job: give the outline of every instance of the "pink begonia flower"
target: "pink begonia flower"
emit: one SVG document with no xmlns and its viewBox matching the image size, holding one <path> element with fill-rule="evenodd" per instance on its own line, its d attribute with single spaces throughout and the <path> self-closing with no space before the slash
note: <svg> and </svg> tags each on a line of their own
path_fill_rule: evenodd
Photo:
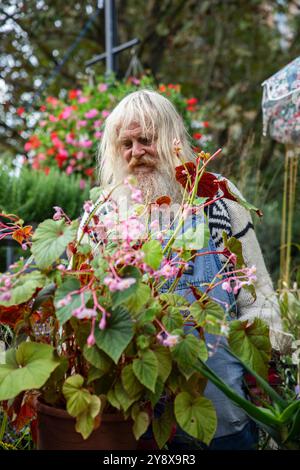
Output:
<svg viewBox="0 0 300 470">
<path fill-rule="evenodd" d="M 115 223 L 115 222 L 111 215 L 108 213 L 103 216 L 102 222 L 106 229 L 108 229 L 108 230 L 114 227 Z"/>
<path fill-rule="evenodd" d="M 91 347 L 96 343 L 95 338 L 93 330 L 88 337 L 87 340 L 87 344 L 90 348 Z"/>
<path fill-rule="evenodd" d="M 72 296 L 70 294 L 66 294 L 68 295 L 62 299 L 59 300 L 56 305 L 58 309 L 59 308 L 63 307 L 69 304 L 72 300 Z"/>
<path fill-rule="evenodd" d="M 162 232 L 157 232 L 155 235 L 156 239 L 161 242 L 164 240 L 164 236 Z"/>
<path fill-rule="evenodd" d="M 134 278 L 116 279 L 112 277 L 108 276 L 104 279 L 104 284 L 108 286 L 108 287 L 111 292 L 120 291 L 124 290 L 128 288 L 136 282 L 136 279 Z"/>
<path fill-rule="evenodd" d="M 5 293 L 1 294 L 0 299 L 0 301 L 10 301 L 11 297 L 11 294 L 8 292 L 3 292 Z"/>
<path fill-rule="evenodd" d="M 37 154 L 37 157 L 39 161 L 47 160 L 46 159 L 46 155 L 44 153 L 41 153 Z"/>
<path fill-rule="evenodd" d="M 105 315 L 103 315 L 99 323 L 99 328 L 100 330 L 104 330 L 106 327 L 106 319 Z"/>
<path fill-rule="evenodd" d="M 131 194 L 131 198 L 133 202 L 140 203 L 144 202 L 143 201 L 142 195 L 142 191 L 139 189 L 135 188 L 132 192 Z"/>
<path fill-rule="evenodd" d="M 11 286 L 11 280 L 10 278 L 6 278 L 4 281 L 4 285 L 6 288 L 10 288 Z"/>
<path fill-rule="evenodd" d="M 94 117 L 98 115 L 98 110 L 94 108 L 85 113 L 85 117 L 88 119 L 94 118 Z"/>
<path fill-rule="evenodd" d="M 53 115 L 49 115 L 49 121 L 52 122 L 57 122 L 58 120 L 58 118 Z"/>
<path fill-rule="evenodd" d="M 109 116 L 110 114 L 110 112 L 106 110 L 103 110 L 102 112 L 102 116 L 105 118 Z"/>
<path fill-rule="evenodd" d="M 90 200 L 87 201 L 86 200 L 83 206 L 85 212 L 90 213 L 93 207 L 93 202 Z"/>
<path fill-rule="evenodd" d="M 97 129 L 101 128 L 102 125 L 102 121 L 100 120 L 95 120 L 93 124 L 93 127 Z"/>
<path fill-rule="evenodd" d="M 174 266 L 171 266 L 169 263 L 164 265 L 157 273 L 160 276 L 162 276 L 168 279 L 176 276 L 178 272 L 179 268 Z"/>
<path fill-rule="evenodd" d="M 86 184 L 85 180 L 81 179 L 80 178 L 79 187 L 81 190 L 85 189 L 86 185 Z"/>
<path fill-rule="evenodd" d="M 153 221 L 150 224 L 150 229 L 153 230 L 159 229 L 159 222 L 157 219 Z"/>
<path fill-rule="evenodd" d="M 104 83 L 102 83 L 98 85 L 98 89 L 100 92 L 104 92 L 108 89 L 108 85 Z"/>
<path fill-rule="evenodd" d="M 185 220 L 191 215 L 192 215 L 193 208 L 189 205 L 188 204 L 184 204 L 183 209 L 182 216 L 183 220 Z"/>
<path fill-rule="evenodd" d="M 39 122 L 39 126 L 41 127 L 45 127 L 47 125 L 47 121 L 45 120 L 43 120 Z"/>
<path fill-rule="evenodd" d="M 72 174 L 74 170 L 72 166 L 70 165 L 68 165 L 65 171 L 67 175 L 68 175 Z"/>
<path fill-rule="evenodd" d="M 58 206 L 53 206 L 53 207 L 55 211 L 54 215 L 53 216 L 53 220 L 60 220 L 63 216 L 63 210 Z"/>
<path fill-rule="evenodd" d="M 222 283 L 222 289 L 228 292 L 229 293 L 233 292 L 232 291 L 232 287 L 231 287 L 229 282 L 226 281 Z"/>
<path fill-rule="evenodd" d="M 236 281 L 235 285 L 233 289 L 233 294 L 236 295 L 237 295 L 239 291 L 242 286 L 242 283 L 237 280 Z"/>
<path fill-rule="evenodd" d="M 87 125 L 87 121 L 85 120 L 81 120 L 77 121 L 76 125 L 77 129 L 81 129 L 79 128 L 84 127 Z"/>
<path fill-rule="evenodd" d="M 94 134 L 94 137 L 97 138 L 97 139 L 102 137 L 103 133 L 104 132 L 98 131 L 97 130 Z"/>
<path fill-rule="evenodd" d="M 130 217 L 120 223 L 118 229 L 119 229 L 119 233 L 122 239 L 131 242 L 129 241 L 135 240 L 141 238 L 142 234 L 144 233 L 145 229 L 144 225 L 135 217 Z"/>
<path fill-rule="evenodd" d="M 256 271 L 257 271 L 256 266 L 253 265 L 252 267 L 248 268 L 246 268 L 245 273 L 247 277 L 248 275 L 249 279 L 256 281 L 256 279 L 257 279 L 255 275 Z"/>
<path fill-rule="evenodd" d="M 168 347 L 172 347 L 176 345 L 178 342 L 180 338 L 178 335 L 167 335 L 167 336 L 163 341 L 163 345 Z"/>
<path fill-rule="evenodd" d="M 80 96 L 78 100 L 78 103 L 82 104 L 88 102 L 89 100 L 89 98 L 85 96 Z"/>
<path fill-rule="evenodd" d="M 61 271 L 65 271 L 66 270 L 66 266 L 62 264 L 59 264 L 57 267 L 57 269 Z"/>
<path fill-rule="evenodd" d="M 229 261 L 230 260 L 232 264 L 236 265 L 237 263 L 237 255 L 236 255 L 233 253 L 231 253 L 229 257 Z"/>
<path fill-rule="evenodd" d="M 88 148 L 92 146 L 93 145 L 93 141 L 89 140 L 83 140 L 78 142 L 78 146 L 84 148 Z"/>
<path fill-rule="evenodd" d="M 80 306 L 80 307 L 75 309 L 72 311 L 72 315 L 79 319 L 89 319 L 93 318 L 97 316 L 97 313 L 95 309 L 92 309 Z"/>
</svg>

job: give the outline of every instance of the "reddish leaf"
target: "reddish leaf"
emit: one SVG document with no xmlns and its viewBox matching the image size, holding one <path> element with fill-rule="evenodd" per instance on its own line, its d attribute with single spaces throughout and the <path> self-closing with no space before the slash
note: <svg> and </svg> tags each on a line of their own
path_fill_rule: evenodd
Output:
<svg viewBox="0 0 300 470">
<path fill-rule="evenodd" d="M 219 187 L 218 182 L 215 175 L 211 173 L 205 171 L 201 178 L 198 185 L 197 195 L 200 197 L 206 197 L 213 198 L 215 197 Z"/>
<path fill-rule="evenodd" d="M 0 323 L 5 324 L 14 328 L 18 321 L 19 321 L 23 318 L 25 314 L 29 312 L 28 306 L 25 304 L 18 304 L 20 305 L 10 306 L 11 307 L 0 306 Z"/>
<path fill-rule="evenodd" d="M 192 162 L 186 162 L 185 165 L 178 166 L 175 168 L 176 174 L 176 180 L 185 188 L 186 186 L 189 192 L 192 188 L 196 175 L 196 167 L 194 163 Z M 190 181 L 189 183 L 188 176 L 186 175 L 190 175 Z"/>
<path fill-rule="evenodd" d="M 157 199 L 156 199 L 155 203 L 160 206 L 164 204 L 170 205 L 171 203 L 171 199 L 170 197 L 165 195 L 166 196 L 162 196 Z"/>
<path fill-rule="evenodd" d="M 37 444 L 37 419 L 35 419 L 31 421 L 30 426 L 31 433 L 32 439 L 35 444 Z"/>
</svg>

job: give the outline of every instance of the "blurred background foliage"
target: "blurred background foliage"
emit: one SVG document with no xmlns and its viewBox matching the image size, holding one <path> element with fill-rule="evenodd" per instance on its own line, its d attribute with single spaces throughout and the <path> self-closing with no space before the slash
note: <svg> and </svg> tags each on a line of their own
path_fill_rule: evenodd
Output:
<svg viewBox="0 0 300 470">
<path fill-rule="evenodd" d="M 278 278 L 281 206 L 283 181 L 284 146 L 262 136 L 262 117 L 261 112 L 262 82 L 300 54 L 300 4 L 299 0 L 202 0 L 117 0 L 118 26 L 118 43 L 125 42 L 137 36 L 141 41 L 136 51 L 145 71 L 153 74 L 156 83 L 179 83 L 185 96 L 197 96 L 203 114 L 209 122 L 215 148 L 223 147 L 222 155 L 211 169 L 222 173 L 234 181 L 247 198 L 264 210 L 263 221 L 254 220 L 266 261 L 275 282 Z M 0 109 L 0 151 L 7 167 L 24 148 L 26 133 L 20 131 L 24 125 L 22 118 L 15 113 L 22 106 L 29 112 L 39 109 L 46 95 L 58 96 L 61 90 L 73 89 L 93 79 L 85 73 L 85 61 L 104 51 L 104 12 L 95 15 L 97 0 L 66 2 L 58 0 L 2 0 L 0 7 L 1 32 L 0 61 L 1 67 L 0 90 L 4 104 Z M 85 35 L 74 49 L 57 74 L 52 74 L 92 14 L 95 17 Z M 119 78 L 123 77 L 128 69 L 131 57 L 130 51 L 126 51 L 118 56 Z M 294 243 L 300 231 L 299 195 L 298 190 L 294 230 Z M 92 69 L 97 76 L 104 73 L 104 63 L 98 63 Z M 299 248 L 294 244 L 293 255 L 294 268 L 299 262 Z"/>
</svg>

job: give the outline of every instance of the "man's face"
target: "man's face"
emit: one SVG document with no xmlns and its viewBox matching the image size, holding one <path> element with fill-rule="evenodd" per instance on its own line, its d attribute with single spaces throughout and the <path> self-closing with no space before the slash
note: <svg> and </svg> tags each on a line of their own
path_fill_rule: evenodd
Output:
<svg viewBox="0 0 300 470">
<path fill-rule="evenodd" d="M 127 130 L 122 130 L 119 135 L 119 141 L 121 156 L 123 158 L 123 162 L 127 167 L 128 173 L 137 175 L 143 173 L 151 173 L 157 169 L 159 159 L 157 149 L 155 136 L 149 135 L 145 136 L 139 124 L 133 122 Z"/>
</svg>

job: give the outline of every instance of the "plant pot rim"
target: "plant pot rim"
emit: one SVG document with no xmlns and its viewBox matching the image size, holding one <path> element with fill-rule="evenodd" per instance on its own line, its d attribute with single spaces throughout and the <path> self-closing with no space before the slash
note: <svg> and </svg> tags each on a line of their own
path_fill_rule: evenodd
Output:
<svg viewBox="0 0 300 470">
<path fill-rule="evenodd" d="M 57 418 L 73 420 L 75 420 L 75 417 L 73 417 L 64 409 L 55 407 L 55 406 L 48 405 L 38 400 L 37 403 L 37 409 L 38 413 L 54 416 Z M 121 420 L 124 421 L 125 419 L 122 413 L 118 412 L 114 413 L 108 413 L 104 412 L 101 416 L 101 419 L 107 422 L 116 422 Z"/>
</svg>

